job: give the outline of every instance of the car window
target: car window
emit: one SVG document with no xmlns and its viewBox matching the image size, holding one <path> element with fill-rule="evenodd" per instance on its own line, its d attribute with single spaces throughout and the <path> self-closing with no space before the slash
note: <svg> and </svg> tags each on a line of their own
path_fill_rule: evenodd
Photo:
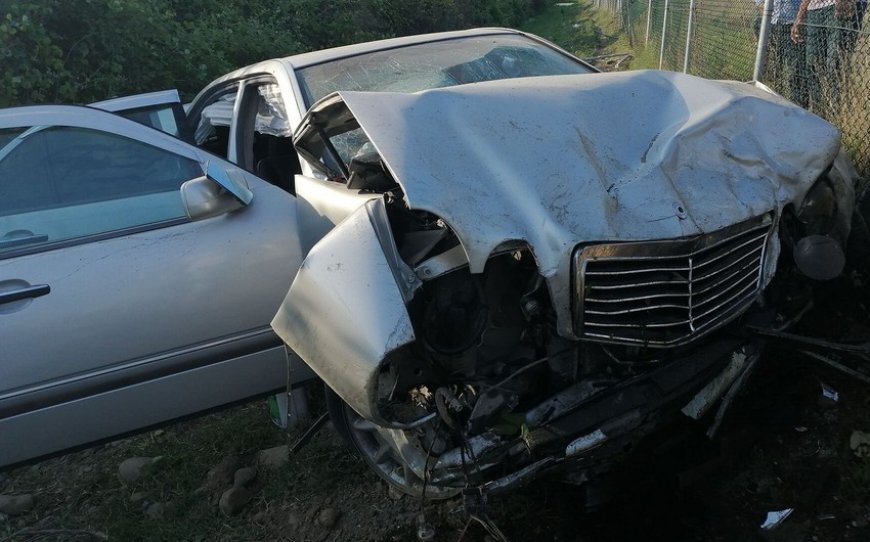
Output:
<svg viewBox="0 0 870 542">
<path fill-rule="evenodd" d="M 510 35 L 499 35 L 445 40 L 362 54 L 321 63 L 299 70 L 298 76 L 308 107 L 326 95 L 339 90 L 414 92 L 427 89 L 510 78 L 553 75 L 595 73 L 591 68 L 568 56 L 540 43 L 522 36 Z"/>
<path fill-rule="evenodd" d="M 0 257 L 24 247 L 49 247 L 58 242 L 185 218 L 185 213 L 179 191 L 182 182 L 202 175 L 202 170 L 197 162 L 128 138 L 95 130 L 60 126 L 39 126 L 23 129 L 0 130 Z"/>
<path fill-rule="evenodd" d="M 174 136 L 182 138 L 182 130 L 184 115 L 182 108 L 180 104 L 159 104 L 161 105 L 152 106 L 129 110 L 125 110 L 118 113 L 122 116 L 141 124 L 152 127 Z"/>
<path fill-rule="evenodd" d="M 198 114 L 200 118 L 192 118 L 190 122 L 195 122 L 196 127 L 193 136 L 195 145 L 220 157 L 227 158 L 228 154 L 230 128 L 232 121 L 238 85 L 234 84 L 211 98 Z"/>
<path fill-rule="evenodd" d="M 240 149 L 239 162 L 248 165 L 252 171 L 265 180 L 291 193 L 295 193 L 294 176 L 301 173 L 301 166 L 292 142 L 293 128 L 289 121 L 280 87 L 275 83 L 267 83 L 255 86 L 245 93 L 245 99 L 250 102 L 250 115 L 243 115 L 239 123 L 240 140 L 249 146 L 245 150 Z"/>
</svg>

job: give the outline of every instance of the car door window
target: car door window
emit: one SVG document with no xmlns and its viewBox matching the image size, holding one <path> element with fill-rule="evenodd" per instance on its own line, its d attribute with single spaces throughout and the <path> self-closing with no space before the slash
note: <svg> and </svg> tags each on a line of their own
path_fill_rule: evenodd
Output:
<svg viewBox="0 0 870 542">
<path fill-rule="evenodd" d="M 155 226 L 186 217 L 179 190 L 182 183 L 203 174 L 197 162 L 135 140 L 97 130 L 62 126 L 37 126 L 0 130 L 0 258 L 22 248 L 35 249 L 54 247 L 57 243 L 144 226 Z"/>
<path fill-rule="evenodd" d="M 240 164 L 260 177 L 290 193 L 295 193 L 294 176 L 301 173 L 301 166 L 292 141 L 293 128 L 290 124 L 279 85 L 273 82 L 266 82 L 261 84 L 250 84 L 245 88 L 238 126 L 237 138 L 239 143 L 238 157 Z"/>
<path fill-rule="evenodd" d="M 195 145 L 222 158 L 228 158 L 228 151 L 230 131 L 238 88 L 238 83 L 221 90 L 209 99 L 203 107 L 187 121 L 196 127 L 193 136 Z"/>
<path fill-rule="evenodd" d="M 169 134 L 187 140 L 191 139 L 183 132 L 184 122 L 184 113 L 180 104 L 163 104 L 152 106 L 122 111 L 117 113 L 124 117 L 144 125 L 149 126 Z"/>
</svg>

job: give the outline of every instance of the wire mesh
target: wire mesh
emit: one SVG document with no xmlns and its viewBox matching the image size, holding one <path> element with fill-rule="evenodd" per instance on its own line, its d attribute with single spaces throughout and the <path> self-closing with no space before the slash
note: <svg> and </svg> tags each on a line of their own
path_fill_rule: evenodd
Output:
<svg viewBox="0 0 870 542">
<path fill-rule="evenodd" d="M 844 146 L 861 174 L 870 177 L 870 21 L 864 21 L 868 0 L 814 0 L 804 22 L 792 33 L 799 0 L 775 0 L 768 43 L 766 69 L 759 79 L 783 96 L 836 124 L 842 130 Z M 688 73 L 712 79 L 750 80 L 754 75 L 764 0 L 695 0 L 691 37 L 687 40 L 691 0 L 625 0 L 621 2 L 602 0 L 602 7 L 622 18 L 627 8 L 635 24 L 642 19 L 643 34 L 634 38 L 636 57 L 645 61 L 632 66 L 640 68 L 658 67 L 660 59 L 663 69 L 682 71 L 687 59 Z M 649 40 L 645 39 L 647 17 L 649 21 Z"/>
</svg>

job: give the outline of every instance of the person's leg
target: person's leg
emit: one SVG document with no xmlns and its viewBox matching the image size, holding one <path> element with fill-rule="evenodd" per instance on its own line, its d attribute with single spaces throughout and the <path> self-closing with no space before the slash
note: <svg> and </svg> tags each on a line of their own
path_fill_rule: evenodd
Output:
<svg viewBox="0 0 870 542">
<path fill-rule="evenodd" d="M 823 9 L 808 10 L 805 28 L 805 57 L 808 76 L 807 83 L 810 106 L 817 112 L 822 106 L 822 88 L 825 72 L 827 45 L 827 29 L 824 25 Z"/>
<path fill-rule="evenodd" d="M 805 71 L 805 53 L 803 49 L 803 44 L 795 44 L 790 37 L 791 24 L 779 24 L 775 25 L 774 34 L 779 52 L 777 57 L 781 67 L 781 87 L 788 88 L 788 93 L 784 95 L 799 105 L 806 106 L 806 99 L 804 81 L 806 76 Z"/>
<path fill-rule="evenodd" d="M 782 94 L 787 96 L 785 90 L 787 84 L 784 77 L 783 64 L 783 56 L 782 42 L 780 37 L 779 28 L 782 25 L 776 24 L 772 24 L 771 29 L 768 52 L 767 67 L 767 81 L 772 87 L 780 89 Z"/>
</svg>

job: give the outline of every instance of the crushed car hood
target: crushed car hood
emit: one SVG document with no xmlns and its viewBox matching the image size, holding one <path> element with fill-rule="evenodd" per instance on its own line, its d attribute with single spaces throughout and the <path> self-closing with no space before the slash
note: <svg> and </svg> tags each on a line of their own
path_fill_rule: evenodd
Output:
<svg viewBox="0 0 870 542">
<path fill-rule="evenodd" d="M 443 218 L 460 238 L 473 272 L 481 272 L 492 251 L 519 241 L 529 244 L 548 283 L 560 316 L 560 328 L 567 333 L 571 252 L 577 245 L 597 242 L 680 238 L 711 232 L 802 200 L 808 189 L 835 159 L 841 143 L 836 127 L 779 97 L 748 84 L 710 81 L 672 72 L 644 71 L 515 79 L 430 90 L 414 94 L 341 92 L 314 105 L 312 112 L 352 114 L 402 188 L 409 208 L 429 211 Z M 296 142 L 304 145 L 304 124 Z"/>
</svg>

